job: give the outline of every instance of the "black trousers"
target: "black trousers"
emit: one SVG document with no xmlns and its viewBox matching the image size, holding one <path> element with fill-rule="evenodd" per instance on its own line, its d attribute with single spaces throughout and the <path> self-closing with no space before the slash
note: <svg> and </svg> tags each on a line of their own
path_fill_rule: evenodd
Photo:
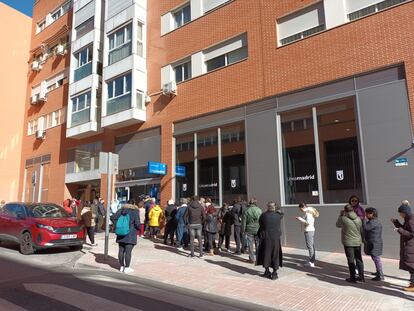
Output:
<svg viewBox="0 0 414 311">
<path fill-rule="evenodd" d="M 94 234 L 95 228 L 93 227 L 86 227 L 86 230 L 89 238 L 92 244 L 95 244 Z"/>
<path fill-rule="evenodd" d="M 355 279 L 356 278 L 356 274 L 355 269 L 357 269 L 359 274 L 359 276 L 363 277 L 364 275 L 364 267 L 362 257 L 361 246 L 356 247 L 352 247 L 344 246 L 345 252 L 345 256 L 346 254 L 350 275 L 351 279 Z"/>
<path fill-rule="evenodd" d="M 174 243 L 174 235 L 177 227 L 175 223 L 168 222 L 166 225 L 164 235 L 164 244 L 167 244 L 168 237 L 170 237 L 171 245 L 175 244 Z"/>
<path fill-rule="evenodd" d="M 224 240 L 225 242 L 225 247 L 228 251 L 230 248 L 230 235 L 219 234 L 219 242 L 218 247 L 221 248 L 223 243 Z"/>
<path fill-rule="evenodd" d="M 129 267 L 131 262 L 131 258 L 132 250 L 135 245 L 133 244 L 119 243 L 119 250 L 118 257 L 120 265 L 124 267 Z"/>
<path fill-rule="evenodd" d="M 234 238 L 236 245 L 236 251 L 238 254 L 241 250 L 241 245 L 242 237 L 241 230 L 241 226 L 236 226 L 235 224 L 234 229 Z"/>
</svg>

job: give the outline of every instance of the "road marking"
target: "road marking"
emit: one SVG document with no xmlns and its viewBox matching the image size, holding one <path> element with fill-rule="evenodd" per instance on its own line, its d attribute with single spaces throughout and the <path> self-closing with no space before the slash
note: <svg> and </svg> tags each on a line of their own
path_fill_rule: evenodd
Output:
<svg viewBox="0 0 414 311">
<path fill-rule="evenodd" d="M 28 311 L 28 310 L 23 308 L 8 301 L 1 298 L 0 299 L 0 311 Z"/>
<path fill-rule="evenodd" d="M 142 310 L 128 306 L 115 302 L 93 295 L 85 293 L 66 287 L 54 284 L 34 283 L 24 284 L 26 290 L 51 298 L 76 307 L 82 310 L 89 311 L 89 310 L 112 311 L 116 310 L 129 311 L 142 311 Z"/>
</svg>

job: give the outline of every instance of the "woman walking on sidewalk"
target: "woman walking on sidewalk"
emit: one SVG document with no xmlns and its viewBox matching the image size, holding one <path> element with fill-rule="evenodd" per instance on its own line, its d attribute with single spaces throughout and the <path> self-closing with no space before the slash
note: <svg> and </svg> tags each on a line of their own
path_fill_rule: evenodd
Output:
<svg viewBox="0 0 414 311">
<path fill-rule="evenodd" d="M 120 271 L 126 273 L 132 273 L 134 270 L 130 266 L 131 261 L 132 251 L 134 247 L 137 243 L 137 230 L 140 230 L 140 221 L 138 207 L 133 204 L 124 204 L 121 210 L 118 211 L 114 217 L 116 224 L 115 232 L 117 236 L 116 241 L 119 246 L 119 250 L 118 257 L 120 265 Z"/>
<path fill-rule="evenodd" d="M 404 223 L 402 224 L 396 219 L 390 219 L 394 225 L 394 230 L 400 234 L 400 258 L 399 269 L 407 271 L 410 273 L 410 282 L 409 286 L 404 288 L 404 290 L 410 292 L 414 292 L 414 215 L 413 215 L 408 201 L 404 200 L 398 210 L 400 217 L 404 219 Z"/>
<path fill-rule="evenodd" d="M 85 202 L 85 206 L 82 208 L 81 213 L 81 218 L 86 229 L 87 234 L 91 243 L 91 246 L 97 246 L 97 243 L 95 243 L 95 236 L 94 238 L 95 232 L 94 233 L 95 224 L 95 220 L 96 216 L 97 215 L 93 214 L 90 202 Z"/>
<path fill-rule="evenodd" d="M 364 267 L 362 259 L 361 247 L 363 238 L 362 237 L 363 233 L 362 222 L 355 212 L 352 206 L 348 204 L 340 214 L 336 223 L 336 227 L 341 228 L 341 239 L 344 246 L 345 252 L 347 258 L 350 275 L 350 278 L 347 278 L 346 281 L 352 283 L 356 283 L 358 279 L 358 281 L 365 282 L 364 275 Z M 359 276 L 357 280 L 356 276 L 356 271 L 355 267 L 357 268 Z"/>
<path fill-rule="evenodd" d="M 372 207 L 370 207 L 365 210 L 366 218 L 363 225 L 364 231 L 364 237 L 365 241 L 364 246 L 364 250 L 365 254 L 370 256 L 374 262 L 376 267 L 376 276 L 371 280 L 378 281 L 384 281 L 384 276 L 382 268 L 381 256 L 383 251 L 382 226 L 378 219 L 378 213 L 376 209 Z"/>
<path fill-rule="evenodd" d="M 296 219 L 302 223 L 304 227 L 305 242 L 309 252 L 309 260 L 304 266 L 315 267 L 315 260 L 316 258 L 314 242 L 315 230 L 315 218 L 319 217 L 319 212 L 314 208 L 306 205 L 306 203 L 300 203 L 299 206 L 300 209 L 303 213 L 303 217 L 296 217 Z"/>
</svg>

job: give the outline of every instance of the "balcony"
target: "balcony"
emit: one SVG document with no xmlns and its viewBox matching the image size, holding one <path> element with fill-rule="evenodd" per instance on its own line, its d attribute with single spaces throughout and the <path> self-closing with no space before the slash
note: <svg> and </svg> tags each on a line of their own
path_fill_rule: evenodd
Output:
<svg viewBox="0 0 414 311">
<path fill-rule="evenodd" d="M 109 65 L 113 65 L 112 64 L 121 60 L 131 55 L 132 53 L 132 42 L 127 43 L 109 52 Z"/>
<path fill-rule="evenodd" d="M 78 81 L 92 74 L 92 62 L 88 62 L 90 63 L 84 65 L 81 67 L 77 68 L 74 72 L 74 82 Z"/>
<path fill-rule="evenodd" d="M 75 149 L 68 150 L 68 161 L 66 164 L 66 168 L 65 183 L 76 183 L 84 181 L 95 180 L 100 179 L 99 166 L 99 153 L 101 150 L 101 143 L 99 142 L 79 146 Z"/>
<path fill-rule="evenodd" d="M 107 105 L 107 116 L 130 109 L 131 107 L 131 94 L 129 93 L 113 99 L 108 100 Z"/>
<path fill-rule="evenodd" d="M 71 125 L 66 129 L 66 137 L 80 139 L 92 136 L 98 134 L 101 130 L 99 125 L 97 121 L 91 121 L 94 119 L 100 119 L 100 115 L 95 117 L 91 116 L 92 110 L 89 108 L 78 112 L 72 113 L 70 122 L 67 123 Z M 97 109 L 95 109 L 95 116 L 97 112 Z"/>
</svg>

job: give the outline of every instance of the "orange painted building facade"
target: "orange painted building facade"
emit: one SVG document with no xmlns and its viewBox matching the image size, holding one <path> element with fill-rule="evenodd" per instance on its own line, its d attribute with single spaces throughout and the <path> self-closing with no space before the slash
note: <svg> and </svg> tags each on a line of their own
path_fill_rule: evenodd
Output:
<svg viewBox="0 0 414 311">
<path fill-rule="evenodd" d="M 10 201 L 18 199 L 21 151 L 22 147 L 22 129 L 27 81 L 27 60 L 30 41 L 31 19 L 23 14 L 0 2 L 0 16 L 1 36 L 6 44 L 0 52 L 0 63 L 2 75 L 0 75 L 0 100 L 1 104 L 0 129 L 0 200 Z M 9 25 L 15 25 L 11 33 Z"/>
</svg>

